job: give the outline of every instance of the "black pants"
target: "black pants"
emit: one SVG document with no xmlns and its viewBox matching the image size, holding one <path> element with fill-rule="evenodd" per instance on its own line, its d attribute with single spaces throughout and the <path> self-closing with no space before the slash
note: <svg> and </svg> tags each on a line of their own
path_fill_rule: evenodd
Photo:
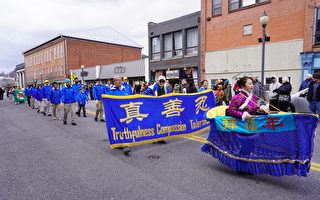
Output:
<svg viewBox="0 0 320 200">
<path fill-rule="evenodd" d="M 29 105 L 30 107 L 30 96 L 27 95 L 28 106 Z"/>
<path fill-rule="evenodd" d="M 86 116 L 85 104 L 78 104 L 79 109 L 77 113 L 80 117 L 81 108 L 83 111 L 83 115 Z"/>
<path fill-rule="evenodd" d="M 272 99 L 274 100 L 270 100 L 270 104 L 274 106 L 275 107 L 270 106 L 269 107 L 270 111 L 277 111 L 274 107 L 278 108 L 279 110 L 279 106 L 278 101 L 277 99 Z"/>
</svg>

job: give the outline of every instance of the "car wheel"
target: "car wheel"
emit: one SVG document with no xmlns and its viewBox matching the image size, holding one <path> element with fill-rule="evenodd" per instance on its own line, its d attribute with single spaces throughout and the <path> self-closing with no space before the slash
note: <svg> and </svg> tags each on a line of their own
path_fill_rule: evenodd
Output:
<svg viewBox="0 0 320 200">
<path fill-rule="evenodd" d="M 286 112 L 289 112 L 294 113 L 295 111 L 295 107 L 290 103 L 289 103 L 286 108 Z"/>
</svg>

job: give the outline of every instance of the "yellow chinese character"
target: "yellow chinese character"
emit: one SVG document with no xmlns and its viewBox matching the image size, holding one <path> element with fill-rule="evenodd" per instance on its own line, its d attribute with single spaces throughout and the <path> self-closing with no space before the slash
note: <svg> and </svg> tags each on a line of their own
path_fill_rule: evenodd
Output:
<svg viewBox="0 0 320 200">
<path fill-rule="evenodd" d="M 207 96 L 203 96 L 201 97 L 200 97 L 195 100 L 196 104 L 195 107 L 196 105 L 196 114 L 198 114 L 200 110 L 205 111 L 207 111 L 209 109 L 207 104 L 205 104 L 205 102 L 207 98 Z"/>
<path fill-rule="evenodd" d="M 248 124 L 247 122 L 245 128 L 250 131 L 255 131 L 259 128 L 258 127 L 255 123 L 255 120 L 254 119 L 250 119 L 249 121 L 248 119 Z"/>
<path fill-rule="evenodd" d="M 174 100 L 170 100 L 167 102 L 163 103 L 164 107 L 165 107 L 165 111 L 162 112 L 162 115 L 166 114 L 166 118 L 174 116 L 180 116 L 180 113 L 186 108 L 182 108 L 181 105 L 182 101 L 177 99 L 177 98 Z"/>
<path fill-rule="evenodd" d="M 233 130 L 238 127 L 236 123 L 237 123 L 236 119 L 234 118 L 228 119 L 230 118 L 226 118 L 222 119 L 224 127 L 221 128 L 224 129 L 231 128 Z"/>
<path fill-rule="evenodd" d="M 125 121 L 128 124 L 135 118 L 141 121 L 149 115 L 150 114 L 140 114 L 140 106 L 144 103 L 140 102 L 134 102 L 136 103 L 131 102 L 128 104 L 120 105 L 120 107 L 125 109 L 127 117 L 119 120 L 121 122 Z"/>
</svg>

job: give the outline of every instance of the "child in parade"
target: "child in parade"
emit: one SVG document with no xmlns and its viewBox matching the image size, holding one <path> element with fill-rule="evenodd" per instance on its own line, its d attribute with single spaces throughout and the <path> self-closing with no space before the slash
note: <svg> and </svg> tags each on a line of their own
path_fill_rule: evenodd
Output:
<svg viewBox="0 0 320 200">
<path fill-rule="evenodd" d="M 81 108 L 83 111 L 83 117 L 87 117 L 86 112 L 85 106 L 88 100 L 90 99 L 88 99 L 88 95 L 84 90 L 86 89 L 80 88 L 79 92 L 77 96 L 78 108 L 78 112 L 76 114 L 80 117 Z"/>
</svg>

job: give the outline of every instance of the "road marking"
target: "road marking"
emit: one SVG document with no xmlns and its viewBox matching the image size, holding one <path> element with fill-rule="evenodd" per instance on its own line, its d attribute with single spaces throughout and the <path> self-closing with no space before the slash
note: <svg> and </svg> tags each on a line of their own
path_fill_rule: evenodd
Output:
<svg viewBox="0 0 320 200">
<path fill-rule="evenodd" d="M 185 136 L 185 138 L 196 141 L 208 144 L 207 139 L 203 137 L 192 135 L 190 136 Z M 311 167 L 311 169 L 316 171 L 320 171 L 320 164 L 318 163 L 316 163 L 312 162 L 311 165 L 310 169 Z M 88 110 L 87 109 L 87 113 L 91 115 L 95 116 L 96 113 L 94 111 Z"/>
</svg>

